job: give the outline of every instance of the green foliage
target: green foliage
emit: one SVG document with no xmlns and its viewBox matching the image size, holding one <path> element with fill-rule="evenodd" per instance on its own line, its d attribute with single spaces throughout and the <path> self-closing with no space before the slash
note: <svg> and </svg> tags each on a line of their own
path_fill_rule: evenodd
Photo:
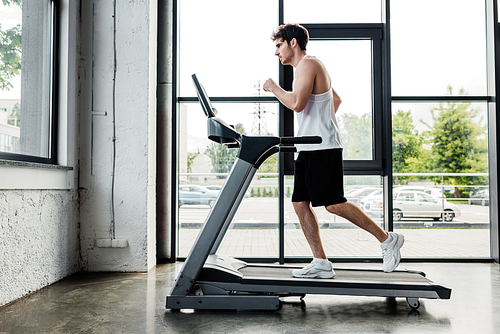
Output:
<svg viewBox="0 0 500 334">
<path fill-rule="evenodd" d="M 343 136 L 344 144 L 344 159 L 372 159 L 372 119 L 370 113 L 363 114 L 361 117 L 348 113 L 339 116 L 339 120 L 348 134 Z"/>
<path fill-rule="evenodd" d="M 471 102 L 448 102 L 446 103 L 440 103 L 438 107 L 431 110 L 433 125 L 430 129 L 427 134 L 430 138 L 432 157 L 432 161 L 428 161 L 434 172 L 450 173 L 477 172 L 488 172 L 487 156 L 488 152 L 487 146 L 486 125 L 481 125 L 482 120 L 477 118 L 480 111 L 471 107 Z M 457 177 L 453 180 L 458 184 L 467 185 L 479 181 L 468 177 Z M 452 87 L 447 87 L 451 96 L 452 91 Z M 460 90 L 460 95 L 465 95 L 464 91 Z"/>
<path fill-rule="evenodd" d="M 10 90 L 13 86 L 10 81 L 11 79 L 20 74 L 21 66 L 21 25 L 3 31 L 0 23 L 0 90 Z"/>
<path fill-rule="evenodd" d="M 394 172 L 409 173 L 483 173 L 488 172 L 488 156 L 487 129 L 478 116 L 479 110 L 472 108 L 471 102 L 446 102 L 431 110 L 432 124 L 421 122 L 428 126 L 429 130 L 421 134 L 415 129 L 411 112 L 399 110 L 393 118 L 393 162 Z M 463 185 L 484 184 L 488 182 L 486 177 L 447 177 L 447 184 Z M 437 183 L 441 183 L 441 177 L 437 176 L 429 179 Z M 454 197 L 459 197 L 465 194 L 461 190 L 457 190 Z M 452 95 L 451 85 L 448 89 L 450 95 Z M 465 93 L 462 89 L 459 94 L 464 95 Z M 419 177 L 412 176 L 411 179 L 418 179 Z M 397 177 L 396 183 L 400 182 Z"/>
<path fill-rule="evenodd" d="M 20 24 L 10 29 L 3 30 L 0 23 L 0 90 L 10 90 L 13 86 L 10 81 L 16 76 L 20 74 L 21 66 L 21 26 Z M 21 6 L 22 0 L 2 0 L 3 6 L 9 6 L 12 4 Z"/>
<path fill-rule="evenodd" d="M 212 173 L 228 173 L 230 170 L 235 160 L 237 153 L 237 149 L 229 149 L 226 145 L 222 145 L 217 143 L 212 143 L 206 148 L 205 154 L 210 157 L 212 164 Z"/>
<path fill-rule="evenodd" d="M 187 155 L 187 172 L 190 173 L 192 172 L 192 166 L 194 159 L 201 153 L 199 152 L 194 152 L 196 153 L 188 152 Z"/>
<path fill-rule="evenodd" d="M 421 148 L 423 143 L 423 138 L 414 127 L 411 111 L 398 110 L 396 114 L 393 117 L 392 135 L 393 169 L 396 172 L 403 172 L 408 167 L 409 159 L 419 157 Z"/>
<path fill-rule="evenodd" d="M 2 0 L 3 5 L 6 6 L 10 6 L 12 4 L 16 5 L 21 6 L 22 2 L 22 0 Z"/>
<path fill-rule="evenodd" d="M 274 154 L 265 161 L 259 168 L 259 173 L 278 173 L 278 154 Z M 277 176 L 269 175 L 271 176 L 260 176 L 263 178 L 267 178 L 265 177 L 273 178 Z"/>
</svg>

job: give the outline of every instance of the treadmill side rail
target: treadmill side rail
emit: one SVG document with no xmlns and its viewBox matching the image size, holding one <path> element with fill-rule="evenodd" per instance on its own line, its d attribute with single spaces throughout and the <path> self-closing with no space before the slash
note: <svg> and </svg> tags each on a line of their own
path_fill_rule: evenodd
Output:
<svg viewBox="0 0 500 334">
<path fill-rule="evenodd" d="M 222 296 L 212 295 L 206 296 L 167 296 L 166 303 L 166 308 L 175 310 L 184 309 L 208 309 L 212 310 L 217 309 L 240 310 L 279 310 L 281 307 L 281 302 L 278 296 L 263 296 L 259 295 L 255 296 L 249 295 L 224 295 Z"/>
</svg>

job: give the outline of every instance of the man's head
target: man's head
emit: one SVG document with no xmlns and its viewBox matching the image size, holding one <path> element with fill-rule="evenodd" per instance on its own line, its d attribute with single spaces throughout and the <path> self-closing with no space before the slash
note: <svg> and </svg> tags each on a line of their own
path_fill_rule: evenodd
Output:
<svg viewBox="0 0 500 334">
<path fill-rule="evenodd" d="M 273 41 L 277 41 L 281 40 L 286 41 L 289 46 L 294 38 L 302 51 L 305 51 L 309 38 L 309 34 L 306 28 L 298 24 L 285 24 L 278 27 L 278 28 L 273 34 L 271 38 Z"/>
</svg>

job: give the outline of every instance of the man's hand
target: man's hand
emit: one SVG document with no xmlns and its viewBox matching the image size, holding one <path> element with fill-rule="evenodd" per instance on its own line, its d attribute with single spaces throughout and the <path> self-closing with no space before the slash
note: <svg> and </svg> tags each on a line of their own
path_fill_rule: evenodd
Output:
<svg viewBox="0 0 500 334">
<path fill-rule="evenodd" d="M 264 91 L 273 93 L 273 89 L 277 87 L 279 87 L 273 79 L 269 78 L 270 79 L 267 79 L 263 86 Z"/>
</svg>

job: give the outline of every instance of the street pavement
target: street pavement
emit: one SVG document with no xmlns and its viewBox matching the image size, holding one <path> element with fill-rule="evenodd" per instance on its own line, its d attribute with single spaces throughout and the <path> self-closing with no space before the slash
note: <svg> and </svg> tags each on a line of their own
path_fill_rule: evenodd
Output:
<svg viewBox="0 0 500 334">
<path fill-rule="evenodd" d="M 405 228 L 405 224 L 397 224 L 395 230 L 405 235 L 405 244 L 402 250 L 402 258 L 485 258 L 490 256 L 490 228 L 470 228 L 476 226 L 489 226 L 489 207 L 459 205 L 463 215 L 454 219 L 453 225 L 436 224 L 432 219 L 409 219 L 401 221 L 413 228 Z M 277 257 L 279 244 L 277 224 L 278 218 L 278 200 L 274 198 L 248 198 L 243 201 L 233 220 L 233 226 L 228 231 L 217 254 L 239 257 Z M 381 252 L 378 241 L 368 233 L 355 227 L 350 223 L 319 208 L 317 214 L 321 227 L 321 233 L 325 251 L 329 257 L 381 257 Z M 210 209 L 206 206 L 182 206 L 179 211 L 179 219 L 181 226 L 179 230 L 179 257 L 187 256 Z M 306 257 L 311 256 L 309 247 L 304 237 L 290 203 L 286 200 L 285 211 L 285 256 Z M 463 224 L 464 228 L 457 228 Z"/>
</svg>

